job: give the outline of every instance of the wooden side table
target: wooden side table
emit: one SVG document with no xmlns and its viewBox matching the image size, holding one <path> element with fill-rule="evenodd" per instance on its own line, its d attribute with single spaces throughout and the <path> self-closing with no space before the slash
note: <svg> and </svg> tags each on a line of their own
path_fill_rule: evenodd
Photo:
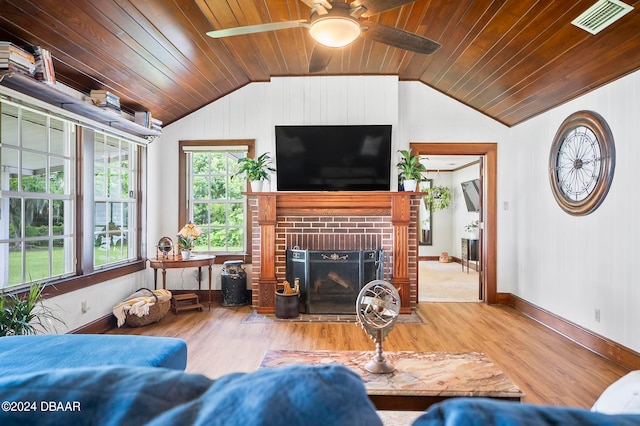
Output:
<svg viewBox="0 0 640 426">
<path fill-rule="evenodd" d="M 208 265 L 208 304 L 210 309 L 212 298 L 212 266 L 215 260 L 215 255 L 193 255 L 188 259 L 161 258 L 149 259 L 150 267 L 154 269 L 154 289 L 157 289 L 157 275 L 158 269 L 162 269 L 162 281 L 163 289 L 166 289 L 166 269 L 187 268 L 194 267 L 198 267 L 198 278 L 199 290 L 201 290 L 201 268 Z"/>
</svg>

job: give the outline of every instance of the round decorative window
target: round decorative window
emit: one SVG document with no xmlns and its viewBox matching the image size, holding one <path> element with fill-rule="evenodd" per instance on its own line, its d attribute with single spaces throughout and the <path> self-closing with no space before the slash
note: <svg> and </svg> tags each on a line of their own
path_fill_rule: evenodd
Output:
<svg viewBox="0 0 640 426">
<path fill-rule="evenodd" d="M 590 111 L 578 111 L 563 121 L 554 138 L 549 157 L 549 177 L 551 186 L 555 199 L 563 210 L 572 215 L 585 215 L 591 213 L 601 204 L 609 190 L 613 177 L 615 166 L 615 148 L 612 133 L 606 121 L 597 113 Z"/>
</svg>

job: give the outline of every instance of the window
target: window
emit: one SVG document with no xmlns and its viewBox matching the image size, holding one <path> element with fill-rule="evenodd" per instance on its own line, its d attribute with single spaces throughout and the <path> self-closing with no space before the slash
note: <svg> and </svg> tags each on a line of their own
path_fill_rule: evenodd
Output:
<svg viewBox="0 0 640 426">
<path fill-rule="evenodd" d="M 102 133 L 95 132 L 94 141 L 94 241 L 94 266 L 97 268 L 136 258 L 135 232 L 131 232 L 136 223 L 137 189 L 137 145 L 122 139 Z"/>
<path fill-rule="evenodd" d="M 1 150 L 0 189 L 2 196 L 0 203 L 0 263 L 8 266 L 2 268 L 0 274 L 0 288 L 67 276 L 74 273 L 75 195 L 75 169 L 74 158 L 75 126 L 70 123 L 43 113 L 3 101 L 0 105 Z"/>
<path fill-rule="evenodd" d="M 20 290 L 35 282 L 75 282 L 61 289 L 58 285 L 50 293 L 58 294 L 144 269 L 141 240 L 144 234 L 140 226 L 142 192 L 139 185 L 145 149 L 143 139 L 92 126 L 90 122 L 78 122 L 78 116 L 68 117 L 64 111 L 58 112 L 55 107 L 42 107 L 42 103 L 2 96 L 0 100 L 0 289 Z"/>
<path fill-rule="evenodd" d="M 182 141 L 180 145 L 180 164 L 184 179 L 184 184 L 181 188 L 180 199 L 186 200 L 185 206 L 180 206 L 180 226 L 190 220 L 200 228 L 202 235 L 196 239 L 195 251 L 235 254 L 247 252 L 247 242 L 250 231 L 247 227 L 246 209 L 246 200 L 242 194 L 246 189 L 246 181 L 241 178 L 232 178 L 237 170 L 237 160 L 253 151 L 253 141 L 200 141 L 188 142 Z"/>
</svg>

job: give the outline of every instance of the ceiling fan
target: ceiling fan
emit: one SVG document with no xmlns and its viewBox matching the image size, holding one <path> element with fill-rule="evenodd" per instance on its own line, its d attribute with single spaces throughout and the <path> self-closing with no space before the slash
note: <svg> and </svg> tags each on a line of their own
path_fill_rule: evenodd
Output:
<svg viewBox="0 0 640 426">
<path fill-rule="evenodd" d="M 371 21 L 361 19 L 410 3 L 416 0 L 356 0 L 350 3 L 336 2 L 329 0 L 300 0 L 306 5 L 311 8 L 310 19 L 268 23 L 211 31 L 206 34 L 213 38 L 219 38 L 292 28 L 308 28 L 311 37 L 317 42 L 313 48 L 309 62 L 309 73 L 320 72 L 326 68 L 335 49 L 349 45 L 360 36 L 375 41 L 399 48 L 423 54 L 430 54 L 435 52 L 441 45 L 433 40 L 393 27 L 388 26 Z"/>
</svg>

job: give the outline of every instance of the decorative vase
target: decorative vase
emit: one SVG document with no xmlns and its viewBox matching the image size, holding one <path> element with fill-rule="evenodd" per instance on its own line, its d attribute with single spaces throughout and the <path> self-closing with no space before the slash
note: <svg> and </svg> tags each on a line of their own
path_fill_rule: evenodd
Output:
<svg viewBox="0 0 640 426">
<path fill-rule="evenodd" d="M 189 259 L 191 256 L 191 250 L 182 250 L 181 253 L 182 259 L 185 260 Z"/>
<path fill-rule="evenodd" d="M 413 179 L 407 179 L 403 181 L 403 187 L 405 192 L 415 192 L 417 185 L 417 180 Z"/>
<path fill-rule="evenodd" d="M 264 180 L 254 180 L 250 182 L 252 192 L 260 192 L 262 191 L 263 181 Z"/>
</svg>

